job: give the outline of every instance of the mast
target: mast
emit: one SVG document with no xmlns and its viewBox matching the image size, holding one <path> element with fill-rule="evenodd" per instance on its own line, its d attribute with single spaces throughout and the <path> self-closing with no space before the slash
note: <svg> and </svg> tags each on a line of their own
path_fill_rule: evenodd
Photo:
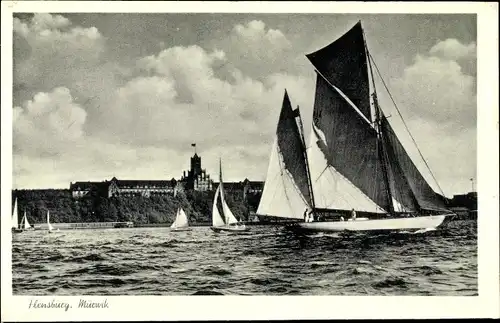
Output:
<svg viewBox="0 0 500 323">
<path fill-rule="evenodd" d="M 297 107 L 297 111 L 299 127 L 300 127 L 300 131 L 301 139 L 303 147 L 303 153 L 306 166 L 306 169 L 308 184 L 311 196 L 311 206 L 314 213 L 315 207 L 315 202 L 312 183 L 309 166 L 308 156 L 307 153 L 305 141 L 304 132 L 302 120 L 300 116 L 300 112 L 298 104 Z"/>
<path fill-rule="evenodd" d="M 223 189 L 222 170 L 221 162 L 221 158 L 219 158 L 219 172 L 220 176 L 219 180 L 220 194 L 221 198 L 222 210 L 224 218 L 225 224 L 227 225 L 229 221 L 228 215 L 226 213 L 224 209 L 224 204 L 225 202 Z"/>
<path fill-rule="evenodd" d="M 377 132 L 377 140 L 379 149 L 378 150 L 379 159 L 381 162 L 381 166 L 387 193 L 388 205 L 388 212 L 392 215 L 395 213 L 391 189 L 390 188 L 390 182 L 388 172 L 389 163 L 387 159 L 387 154 L 386 149 L 383 138 L 383 133 L 381 129 L 382 115 L 380 107 L 378 101 L 375 82 L 373 74 L 373 70 L 371 62 L 371 58 L 366 41 L 366 37 L 363 28 L 363 39 L 367 57 L 368 61 L 369 68 L 373 89 L 372 97 L 375 113 L 375 119 L 374 121 Z"/>
</svg>

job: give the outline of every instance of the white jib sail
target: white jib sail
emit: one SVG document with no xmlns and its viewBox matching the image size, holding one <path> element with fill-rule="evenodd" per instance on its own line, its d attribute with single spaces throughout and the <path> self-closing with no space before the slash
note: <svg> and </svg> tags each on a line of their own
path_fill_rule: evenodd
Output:
<svg viewBox="0 0 500 323">
<path fill-rule="evenodd" d="M 226 224 L 228 225 L 231 224 L 238 223 L 238 221 L 230 209 L 226 202 L 224 197 L 223 190 L 221 190 L 221 195 L 222 205 L 224 216 L 226 220 Z"/>
<path fill-rule="evenodd" d="M 12 217 L 12 228 L 18 229 L 18 210 L 17 203 L 17 199 L 16 197 L 14 204 L 14 209 Z"/>
<path fill-rule="evenodd" d="M 47 222 L 48 230 L 51 231 L 54 229 L 52 225 L 50 223 L 50 213 L 51 212 L 47 211 Z"/>
<path fill-rule="evenodd" d="M 327 161 L 323 153 L 317 145 L 318 140 L 324 140 L 317 137 L 313 129 L 310 136 L 309 150 L 307 150 L 312 184 L 316 208 L 348 210 L 354 209 L 357 211 L 362 211 L 376 213 L 387 213 L 383 208 L 379 206 L 346 178 L 336 171 L 334 167 L 327 165 Z M 315 128 L 317 132 L 321 134 L 321 129 Z"/>
<path fill-rule="evenodd" d="M 220 193 L 220 183 L 215 193 L 213 204 L 212 215 L 212 225 L 215 227 L 223 226 L 226 224 L 225 223 L 218 210 L 217 205 L 217 199 Z"/>
<path fill-rule="evenodd" d="M 24 214 L 24 228 L 27 229 L 31 228 L 31 226 L 29 222 L 28 221 L 26 214 Z"/>
<path fill-rule="evenodd" d="M 277 138 L 273 144 L 265 183 L 261 199 L 257 210 L 257 214 L 287 218 L 303 219 L 304 212 L 308 206 L 298 188 L 295 184 L 290 174 L 284 169 L 282 169 L 282 158 L 278 150 Z"/>
</svg>

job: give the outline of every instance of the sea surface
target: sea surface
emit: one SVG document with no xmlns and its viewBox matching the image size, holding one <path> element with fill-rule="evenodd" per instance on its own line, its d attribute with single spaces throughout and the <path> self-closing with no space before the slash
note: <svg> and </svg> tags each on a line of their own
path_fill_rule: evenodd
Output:
<svg viewBox="0 0 500 323">
<path fill-rule="evenodd" d="M 363 234 L 346 235 L 317 233 L 310 235 L 298 235 L 278 226 L 250 226 L 251 230 L 243 235 L 215 233 L 208 227 L 196 227 L 190 232 L 170 232 L 169 228 L 142 228 L 79 230 L 65 230 L 51 235 L 44 231 L 24 232 L 13 236 L 13 295 L 182 295 L 205 294 L 243 295 L 477 295 L 477 221 L 458 221 L 449 223 L 441 229 L 419 233 Z"/>
</svg>

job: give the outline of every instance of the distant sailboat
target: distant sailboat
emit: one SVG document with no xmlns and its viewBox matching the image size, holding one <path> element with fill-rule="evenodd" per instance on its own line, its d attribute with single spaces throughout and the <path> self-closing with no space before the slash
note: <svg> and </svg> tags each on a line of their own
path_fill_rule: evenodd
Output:
<svg viewBox="0 0 500 323">
<path fill-rule="evenodd" d="M 276 133 L 276 137 L 271 153 L 265 185 L 257 214 L 293 219 L 298 222 L 290 228 L 318 231 L 414 230 L 435 228 L 442 224 L 446 216 L 455 215 L 446 208 L 444 197 L 434 192 L 413 163 L 379 106 L 373 78 L 372 59 L 366 45 L 360 21 L 343 36 L 329 45 L 307 56 L 316 69 L 317 79 L 310 144 L 306 148 L 299 109 L 293 110 L 286 91 Z M 369 66 L 373 90 L 370 102 Z"/>
<path fill-rule="evenodd" d="M 225 200 L 224 194 L 222 174 L 221 161 L 220 162 L 220 176 L 219 185 L 215 193 L 213 204 L 212 213 L 212 225 L 211 229 L 216 232 L 227 231 L 238 232 L 250 230 L 246 226 L 238 221 L 230 209 Z M 220 211 L 218 210 L 220 205 Z"/>
<path fill-rule="evenodd" d="M 19 233 L 23 232 L 23 230 L 19 224 L 18 221 L 18 210 L 17 199 L 16 197 L 14 204 L 14 209 L 12 217 L 12 232 L 15 233 Z"/>
<path fill-rule="evenodd" d="M 50 212 L 51 211 L 47 210 L 47 221 L 48 233 L 58 232 L 59 230 L 60 229 L 55 230 L 53 226 L 50 223 Z"/>
<path fill-rule="evenodd" d="M 170 227 L 172 231 L 188 231 L 192 229 L 189 227 L 189 223 L 188 218 L 182 207 L 179 207 L 177 211 L 175 220 Z"/>
<path fill-rule="evenodd" d="M 20 227 L 25 230 L 27 231 L 31 231 L 34 230 L 34 226 L 33 228 L 28 221 L 26 214 L 26 211 L 24 211 L 24 215 L 21 221 Z"/>
<path fill-rule="evenodd" d="M 171 231 L 188 231 L 192 229 L 189 226 L 189 220 L 186 214 L 182 208 L 183 207 L 179 207 L 177 210 L 176 217 L 170 228 L 171 228 Z M 179 190 L 178 186 L 177 185 L 174 189 L 174 198 L 177 197 L 178 190 Z"/>
</svg>

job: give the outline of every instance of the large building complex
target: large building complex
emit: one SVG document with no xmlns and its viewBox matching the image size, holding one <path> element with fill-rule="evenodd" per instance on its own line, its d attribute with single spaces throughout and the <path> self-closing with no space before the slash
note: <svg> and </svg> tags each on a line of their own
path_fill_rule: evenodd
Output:
<svg viewBox="0 0 500 323">
<path fill-rule="evenodd" d="M 167 180 L 120 180 L 114 177 L 109 181 L 107 180 L 99 182 L 78 182 L 70 183 L 70 190 L 73 198 L 81 198 L 90 194 L 95 194 L 108 197 L 117 196 L 141 195 L 145 197 L 149 197 L 155 195 L 169 194 L 173 195 L 175 190 L 215 191 L 220 183 L 215 183 L 201 166 L 201 157 L 195 153 L 190 162 L 190 170 L 184 171 L 180 180 L 173 179 Z M 263 181 L 250 181 L 247 179 L 239 182 L 224 182 L 224 189 L 235 194 L 240 194 L 245 199 L 249 194 L 254 195 L 261 193 L 264 185 Z"/>
</svg>

